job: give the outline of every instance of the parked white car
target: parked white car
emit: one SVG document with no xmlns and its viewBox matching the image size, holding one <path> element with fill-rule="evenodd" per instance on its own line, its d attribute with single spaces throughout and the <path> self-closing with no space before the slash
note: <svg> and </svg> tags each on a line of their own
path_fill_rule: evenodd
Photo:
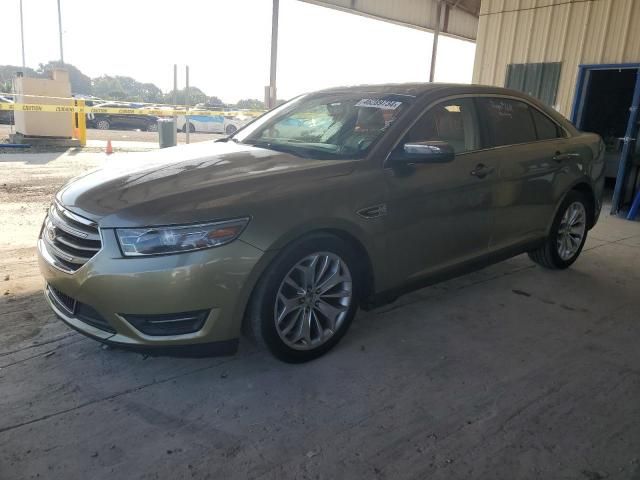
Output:
<svg viewBox="0 0 640 480">
<path fill-rule="evenodd" d="M 233 134 L 240 128 L 250 121 L 252 117 L 245 115 L 200 115 L 197 114 L 188 116 L 188 127 L 186 116 L 182 115 L 178 116 L 177 121 L 177 129 L 186 133 L 187 127 L 190 132 L 215 133 L 223 133 L 229 135 Z M 206 110 L 229 110 L 228 107 L 221 108 L 203 107 L 198 105 L 193 109 Z"/>
</svg>

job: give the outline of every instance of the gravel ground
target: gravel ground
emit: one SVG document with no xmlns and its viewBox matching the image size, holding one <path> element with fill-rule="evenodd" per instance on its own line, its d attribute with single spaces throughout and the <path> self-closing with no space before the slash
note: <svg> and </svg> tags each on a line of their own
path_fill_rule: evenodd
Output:
<svg viewBox="0 0 640 480">
<path fill-rule="evenodd" d="M 137 154 L 80 154 L 0 155 L 0 413 L 0 479 L 259 479 L 577 479 L 581 480 L 640 479 L 640 295 L 640 224 L 603 215 L 578 262 L 567 272 L 551 272 L 540 269 L 521 256 L 464 277 L 406 295 L 392 305 L 358 315 L 350 332 L 334 351 L 318 361 L 298 366 L 282 364 L 243 340 L 239 354 L 228 358 L 197 359 L 154 357 L 107 348 L 72 331 L 52 316 L 42 297 L 34 246 L 43 214 L 54 192 L 69 178 L 108 161 L 136 162 Z"/>
</svg>

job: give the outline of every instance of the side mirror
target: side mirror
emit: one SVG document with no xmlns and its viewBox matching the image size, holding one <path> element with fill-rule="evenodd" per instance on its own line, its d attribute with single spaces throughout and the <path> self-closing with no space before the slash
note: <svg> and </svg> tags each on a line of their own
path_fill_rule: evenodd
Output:
<svg viewBox="0 0 640 480">
<path fill-rule="evenodd" d="M 402 150 L 392 153 L 390 159 L 395 163 L 402 164 L 425 163 L 444 163 L 453 161 L 455 157 L 455 152 L 453 147 L 445 141 L 427 141 L 425 142 L 413 142 L 404 144 Z"/>
</svg>

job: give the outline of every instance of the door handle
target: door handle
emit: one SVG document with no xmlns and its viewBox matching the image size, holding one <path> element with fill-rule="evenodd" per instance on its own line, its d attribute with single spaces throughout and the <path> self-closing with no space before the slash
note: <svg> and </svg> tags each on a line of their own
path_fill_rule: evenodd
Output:
<svg viewBox="0 0 640 480">
<path fill-rule="evenodd" d="M 489 167 L 481 163 L 480 162 L 470 173 L 470 175 L 474 176 L 480 179 L 481 179 L 494 172 L 496 170 L 492 167 Z"/>
<path fill-rule="evenodd" d="M 553 161 L 560 162 L 573 159 L 577 159 L 581 158 L 581 154 L 576 152 L 572 152 L 566 153 L 556 152 L 555 156 L 553 157 Z"/>
</svg>

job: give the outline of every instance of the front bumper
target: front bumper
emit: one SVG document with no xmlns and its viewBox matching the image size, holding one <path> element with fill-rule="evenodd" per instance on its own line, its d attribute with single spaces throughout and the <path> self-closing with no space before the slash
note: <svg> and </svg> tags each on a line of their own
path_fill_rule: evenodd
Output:
<svg viewBox="0 0 640 480">
<path fill-rule="evenodd" d="M 61 270 L 52 265 L 42 239 L 38 241 L 39 266 L 47 285 L 45 296 L 56 315 L 71 327 L 99 341 L 127 347 L 169 347 L 187 345 L 203 347 L 223 343 L 222 349 L 226 351 L 230 344 L 237 344 L 245 308 L 252 289 L 269 255 L 239 239 L 223 247 L 172 255 L 126 258 L 121 255 L 113 229 L 103 229 L 102 234 L 102 249 L 77 271 L 70 273 Z M 192 333 L 177 335 L 148 335 L 135 328 L 125 317 L 129 315 L 159 315 L 194 311 L 208 311 L 203 327 Z M 100 322 L 92 322 L 63 307 L 50 292 L 49 286 L 61 294 L 89 307 L 101 318 Z"/>
</svg>

